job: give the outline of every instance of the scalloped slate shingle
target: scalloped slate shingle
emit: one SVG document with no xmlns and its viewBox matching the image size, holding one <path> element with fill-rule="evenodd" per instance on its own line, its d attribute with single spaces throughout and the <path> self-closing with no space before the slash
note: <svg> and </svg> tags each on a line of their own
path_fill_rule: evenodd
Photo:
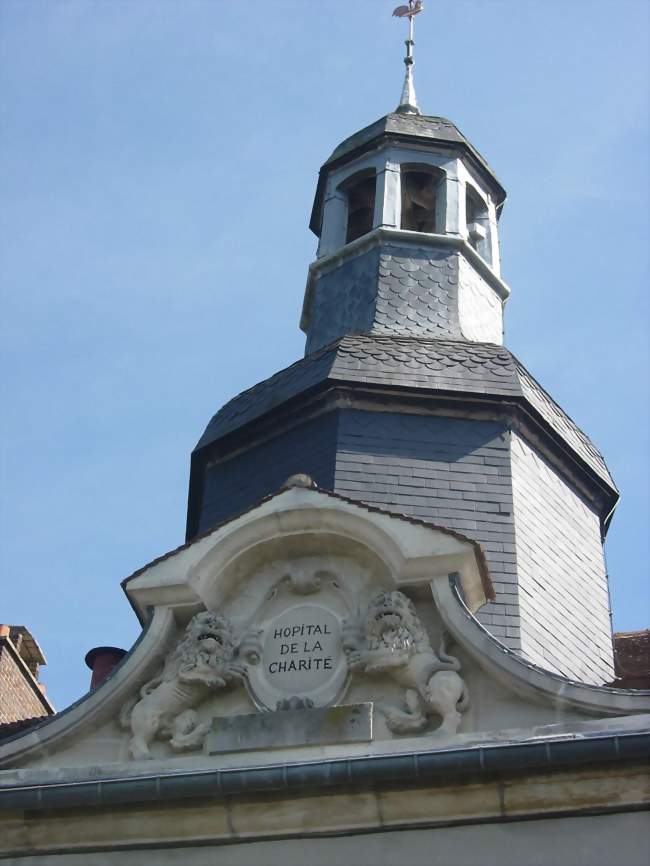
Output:
<svg viewBox="0 0 650 866">
<path fill-rule="evenodd" d="M 329 378 L 411 387 L 415 386 L 433 390 L 446 390 L 485 394 L 491 393 L 519 395 L 519 390 L 513 357 L 507 350 L 495 345 L 472 343 L 453 340 L 426 340 L 358 336 L 342 338 Z"/>
<path fill-rule="evenodd" d="M 348 335 L 325 348 L 306 357 L 229 401 L 210 421 L 195 450 L 200 449 L 263 415 L 283 403 L 325 382 L 353 382 L 437 391 L 512 397 L 526 401 L 549 427 L 604 481 L 616 489 L 602 456 L 588 438 L 552 399 L 508 350 L 500 346 L 455 340 L 441 340 L 362 335 Z"/>
<path fill-rule="evenodd" d="M 459 318 L 459 290 L 458 257 L 447 251 L 435 250 L 421 251 L 388 244 L 384 247 L 363 253 L 316 279 L 307 314 L 307 354 L 326 346 L 343 335 L 364 333 L 373 335 L 422 337 L 436 339 L 463 339 Z"/>
<path fill-rule="evenodd" d="M 379 272 L 374 331 L 393 333 L 400 330 L 425 337 L 427 331 L 435 338 L 437 331 L 451 332 L 460 337 L 461 333 L 458 318 L 458 282 L 457 263 L 445 252 L 431 250 L 427 256 L 415 255 L 411 250 L 404 250 L 402 256 L 396 248 L 397 254 L 382 253 L 379 262 Z"/>
</svg>

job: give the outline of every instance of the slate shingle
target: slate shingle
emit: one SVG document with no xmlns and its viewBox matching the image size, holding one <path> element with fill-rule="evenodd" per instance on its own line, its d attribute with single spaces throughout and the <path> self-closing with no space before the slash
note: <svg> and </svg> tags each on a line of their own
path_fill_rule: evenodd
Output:
<svg viewBox="0 0 650 866">
<path fill-rule="evenodd" d="M 465 341 L 370 335 L 348 335 L 297 362 L 231 400 L 213 417 L 196 447 L 200 449 L 263 415 L 286 401 L 327 382 L 364 383 L 428 391 L 514 398 L 525 403 L 609 486 L 616 489 L 603 458 L 598 449 L 507 349 L 498 345 Z"/>
</svg>

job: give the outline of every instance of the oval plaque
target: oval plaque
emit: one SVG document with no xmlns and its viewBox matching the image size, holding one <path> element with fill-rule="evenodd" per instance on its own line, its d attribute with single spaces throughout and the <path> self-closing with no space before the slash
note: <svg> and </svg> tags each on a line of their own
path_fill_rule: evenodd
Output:
<svg viewBox="0 0 650 866">
<path fill-rule="evenodd" d="M 347 674 L 347 663 L 341 648 L 341 630 L 340 619 L 327 607 L 314 604 L 303 604 L 288 609 L 268 622 L 264 628 L 262 657 L 259 664 L 249 669 L 249 683 L 255 698 L 268 709 L 275 709 L 278 701 L 295 696 L 309 699 L 317 706 L 325 706 L 335 701 L 345 681 Z"/>
</svg>

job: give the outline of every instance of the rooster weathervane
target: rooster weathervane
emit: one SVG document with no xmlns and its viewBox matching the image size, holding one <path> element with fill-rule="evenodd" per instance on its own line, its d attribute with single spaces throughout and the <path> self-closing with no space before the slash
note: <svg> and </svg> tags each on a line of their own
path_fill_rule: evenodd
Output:
<svg viewBox="0 0 650 866">
<path fill-rule="evenodd" d="M 415 114 L 420 114 L 415 92 L 412 67 L 414 63 L 413 52 L 414 40 L 413 36 L 414 30 L 414 16 L 423 11 L 423 0 L 409 0 L 408 4 L 400 5 L 393 10 L 393 17 L 407 18 L 409 23 L 408 37 L 405 43 L 407 51 L 404 61 L 406 68 L 405 78 L 399 105 L 397 109 L 398 113 Z"/>
</svg>

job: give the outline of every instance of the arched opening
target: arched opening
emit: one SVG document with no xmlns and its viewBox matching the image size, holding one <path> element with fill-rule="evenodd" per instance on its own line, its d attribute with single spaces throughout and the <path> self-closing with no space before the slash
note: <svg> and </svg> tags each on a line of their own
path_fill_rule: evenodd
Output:
<svg viewBox="0 0 650 866">
<path fill-rule="evenodd" d="M 488 239 L 489 237 L 489 219 L 487 205 L 475 189 L 467 184 L 466 191 L 466 222 L 468 242 L 486 261 L 490 260 Z"/>
<path fill-rule="evenodd" d="M 415 165 L 409 166 L 403 165 L 400 170 L 401 182 L 401 216 L 400 227 L 405 230 L 427 233 L 434 233 L 437 229 L 437 207 L 440 182 L 444 174 L 440 170 L 424 165 Z"/>
<path fill-rule="evenodd" d="M 342 184 L 341 189 L 345 194 L 347 202 L 347 225 L 345 242 L 348 243 L 371 231 L 373 227 L 376 190 L 376 176 L 374 171 L 358 173 Z"/>
</svg>

